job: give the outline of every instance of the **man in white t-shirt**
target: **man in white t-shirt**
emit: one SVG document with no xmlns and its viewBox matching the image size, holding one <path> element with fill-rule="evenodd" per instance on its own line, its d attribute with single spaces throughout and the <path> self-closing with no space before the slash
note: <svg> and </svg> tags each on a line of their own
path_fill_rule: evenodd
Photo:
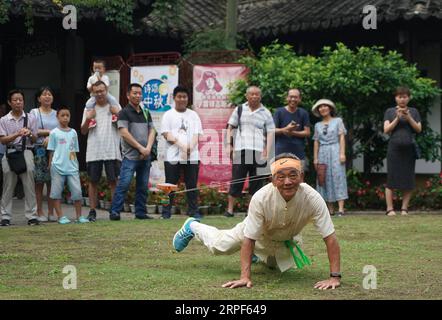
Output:
<svg viewBox="0 0 442 320">
<path fill-rule="evenodd" d="M 183 171 L 186 189 L 193 189 L 197 187 L 199 168 L 199 160 L 198 142 L 199 138 L 203 133 L 201 121 L 197 113 L 192 110 L 187 108 L 189 94 L 186 88 L 179 86 L 174 89 L 173 96 L 175 104 L 175 108 L 168 111 L 163 115 L 161 126 L 161 134 L 166 138 L 165 173 L 166 183 L 177 184 L 179 180 L 181 172 Z M 188 210 L 187 214 L 195 217 L 199 217 L 197 198 L 198 194 L 196 190 L 187 192 L 188 206 Z M 170 204 L 162 210 L 162 216 L 165 220 L 171 217 L 171 208 L 174 198 L 173 193 L 170 196 Z"/>
<path fill-rule="evenodd" d="M 108 182 L 111 189 L 111 193 L 114 194 L 118 177 L 119 177 L 121 164 L 120 137 L 117 127 L 112 124 L 112 115 L 117 113 L 121 110 L 121 106 L 111 106 L 107 99 L 108 89 L 104 82 L 99 81 L 92 85 L 92 91 L 96 98 L 95 115 L 90 114 L 85 107 L 81 127 L 81 134 L 88 135 L 86 155 L 87 170 L 89 178 L 89 187 L 88 191 L 90 202 L 90 210 L 88 218 L 92 222 L 96 220 L 97 193 L 98 193 L 97 187 L 102 175 L 104 165 Z M 89 125 L 93 118 L 99 126 L 91 130 Z"/>
<path fill-rule="evenodd" d="M 307 184 L 301 182 L 303 178 L 303 172 L 301 160 L 292 154 L 284 153 L 277 156 L 271 166 L 272 182 L 268 184 L 255 193 L 251 200 L 247 216 L 244 221 L 229 230 L 219 230 L 214 227 L 203 224 L 193 218 L 188 218 L 182 227 L 174 236 L 173 243 L 175 250 L 179 252 L 186 248 L 191 239 L 196 236 L 214 255 L 229 254 L 241 250 L 241 276 L 240 280 L 226 282 L 223 286 L 227 288 L 252 287 L 251 274 L 252 257 L 256 257 L 271 267 L 279 267 L 282 273 L 295 265 L 302 268 L 300 260 L 307 264 L 310 263 L 298 245 L 301 241 L 300 234 L 302 230 L 308 223 L 313 222 L 317 230 L 325 241 L 330 264 L 330 276 L 328 280 L 316 283 L 315 288 L 322 289 L 335 288 L 340 285 L 340 250 L 335 231 L 326 203 L 318 192 Z M 297 247 L 299 256 L 294 252 Z"/>
</svg>

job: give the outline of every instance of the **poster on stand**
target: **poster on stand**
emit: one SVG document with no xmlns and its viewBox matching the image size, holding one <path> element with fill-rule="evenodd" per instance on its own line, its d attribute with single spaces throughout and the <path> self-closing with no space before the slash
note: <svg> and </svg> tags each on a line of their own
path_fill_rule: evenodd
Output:
<svg viewBox="0 0 442 320">
<path fill-rule="evenodd" d="M 226 187 L 225 182 L 230 181 L 231 177 L 231 165 L 229 157 L 226 155 L 224 143 L 226 127 L 227 122 L 234 108 L 228 103 L 229 85 L 239 79 L 244 79 L 248 72 L 247 66 L 239 64 L 221 64 L 219 65 L 198 65 L 194 66 L 193 75 L 193 109 L 199 114 L 204 131 L 204 135 L 200 142 L 199 147 L 201 162 L 199 173 L 199 183 L 203 183 L 207 185 Z"/>
</svg>

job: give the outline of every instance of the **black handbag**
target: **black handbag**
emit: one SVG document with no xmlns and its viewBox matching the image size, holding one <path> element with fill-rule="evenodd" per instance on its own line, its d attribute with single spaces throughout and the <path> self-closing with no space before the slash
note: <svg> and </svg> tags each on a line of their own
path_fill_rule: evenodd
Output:
<svg viewBox="0 0 442 320">
<path fill-rule="evenodd" d="M 151 162 L 159 160 L 158 159 L 158 136 L 156 132 L 154 142 L 152 146 L 150 157 L 150 160 Z M 142 111 L 147 123 L 153 122 L 149 111 L 147 110 L 145 111 L 142 107 Z"/>
<path fill-rule="evenodd" d="M 22 149 L 11 153 L 8 152 L 8 149 L 6 149 L 6 155 L 9 166 L 11 171 L 19 175 L 26 172 L 27 170 L 26 162 L 24 153 L 26 149 L 26 137 L 22 137 Z M 27 125 L 28 116 L 26 115 L 25 115 L 23 128 L 24 126 L 24 129 Z"/>
</svg>

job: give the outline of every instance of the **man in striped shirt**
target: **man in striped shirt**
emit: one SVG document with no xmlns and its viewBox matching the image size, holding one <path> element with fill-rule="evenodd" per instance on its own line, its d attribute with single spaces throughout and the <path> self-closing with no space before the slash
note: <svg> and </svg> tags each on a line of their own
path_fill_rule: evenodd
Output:
<svg viewBox="0 0 442 320">
<path fill-rule="evenodd" d="M 246 96 L 247 102 L 236 108 L 234 110 L 228 122 L 227 138 L 229 143 L 226 150 L 233 160 L 232 169 L 232 181 L 229 192 L 228 201 L 228 207 L 225 213 L 225 217 L 234 217 L 233 211 L 235 199 L 242 196 L 242 191 L 245 178 L 249 176 L 249 193 L 252 195 L 263 186 L 263 178 L 258 175 L 258 167 L 266 167 L 266 162 L 271 151 L 275 127 L 273 118 L 270 112 L 265 106 L 261 104 L 261 91 L 259 87 L 251 86 L 246 90 Z M 234 135 L 234 144 L 230 144 L 232 135 Z M 241 107 L 241 112 L 237 109 Z"/>
</svg>

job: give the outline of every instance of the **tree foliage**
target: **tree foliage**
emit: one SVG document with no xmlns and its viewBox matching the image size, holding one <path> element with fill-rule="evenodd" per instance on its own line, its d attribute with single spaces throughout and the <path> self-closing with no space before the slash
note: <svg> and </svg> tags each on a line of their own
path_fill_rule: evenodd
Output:
<svg viewBox="0 0 442 320">
<path fill-rule="evenodd" d="M 149 4 L 148 9 L 144 14 L 146 16 L 151 13 L 161 17 L 170 17 L 171 8 L 178 7 L 182 0 L 157 0 L 155 1 L 141 0 L 57 0 L 48 0 L 48 5 L 55 5 L 60 8 L 60 13 L 65 5 L 75 5 L 80 16 L 82 11 L 93 10 L 98 10 L 103 12 L 104 19 L 108 22 L 113 24 L 121 32 L 129 34 L 134 33 L 134 23 L 133 18 L 137 3 L 144 4 Z M 21 0 L 23 7 L 23 14 L 25 21 L 25 26 L 28 34 L 33 34 L 34 28 L 34 21 L 35 3 L 31 0 Z M 0 0 L 0 24 L 5 23 L 9 21 L 9 10 L 13 1 L 11 0 Z"/>
<path fill-rule="evenodd" d="M 189 54 L 193 52 L 204 51 L 217 51 L 228 50 L 228 46 L 226 42 L 225 29 L 221 27 L 216 27 L 218 28 L 213 28 L 202 31 L 195 32 L 186 38 L 184 45 L 185 54 Z M 238 49 L 244 49 L 250 47 L 247 41 L 242 35 L 237 35 L 237 45 Z"/>
<path fill-rule="evenodd" d="M 258 85 L 262 90 L 264 104 L 271 110 L 284 105 L 287 89 L 295 87 L 302 89 L 303 105 L 308 111 L 317 99 L 326 98 L 334 101 L 349 131 L 347 139 L 351 147 L 347 148 L 349 161 L 363 155 L 366 174 L 372 169 L 379 169 L 385 157 L 388 137 L 383 134 L 383 116 L 386 109 L 395 105 L 393 94 L 396 87 L 402 85 L 410 87 L 413 97 L 409 105 L 418 109 L 422 117 L 423 131 L 417 138 L 423 157 L 428 161 L 441 160 L 441 136 L 429 127 L 427 118 L 430 114 L 430 109 L 435 97 L 441 93 L 434 80 L 421 77 L 417 67 L 409 63 L 397 52 L 391 51 L 385 53 L 382 47 L 360 47 L 353 50 L 338 42 L 335 48 L 324 47 L 319 57 L 300 56 L 295 53 L 290 45 L 282 45 L 277 42 L 262 48 L 258 57 L 246 57 L 239 60 L 251 69 L 247 81 L 238 81 L 232 85 L 231 101 L 238 104 L 243 100 L 246 87 L 250 84 Z"/>
</svg>

